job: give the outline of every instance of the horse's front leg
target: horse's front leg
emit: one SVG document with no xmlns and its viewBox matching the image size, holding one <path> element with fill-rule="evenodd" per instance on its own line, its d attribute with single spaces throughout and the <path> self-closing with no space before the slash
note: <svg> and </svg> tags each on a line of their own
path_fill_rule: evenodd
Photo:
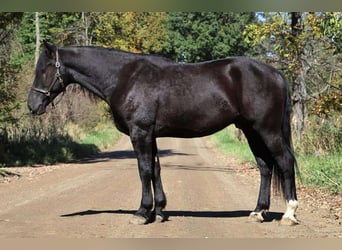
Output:
<svg viewBox="0 0 342 250">
<path fill-rule="evenodd" d="M 258 133 L 253 128 L 247 127 L 243 127 L 242 129 L 248 141 L 250 148 L 253 153 L 260 171 L 261 180 L 260 183 L 259 194 L 258 198 L 257 205 L 253 212 L 250 213 L 249 220 L 255 222 L 264 222 L 264 213 L 269 210 L 270 204 L 270 195 L 272 172 L 273 160 L 271 155 L 264 142 Z"/>
<path fill-rule="evenodd" d="M 268 211 L 270 206 L 270 193 L 271 185 L 272 171 L 269 166 L 271 166 L 272 162 L 267 165 L 263 159 L 257 156 L 255 156 L 260 172 L 261 179 L 260 182 L 259 194 L 258 198 L 257 205 L 254 211 L 250 213 L 249 220 L 252 221 L 259 222 L 263 222 L 264 220 L 264 213 Z"/>
<path fill-rule="evenodd" d="M 153 161 L 154 165 L 153 166 L 153 170 L 154 174 L 152 180 L 154 190 L 155 208 L 155 217 L 156 222 L 162 222 L 166 220 L 166 218 L 162 210 L 166 207 L 166 196 L 163 189 L 160 172 L 161 172 L 159 159 L 157 146 L 155 137 L 153 140 Z"/>
<path fill-rule="evenodd" d="M 152 180 L 154 159 L 153 156 L 153 143 L 152 132 L 148 130 L 142 129 L 138 127 L 134 127 L 131 131 L 130 135 L 132 144 L 137 157 L 138 163 L 139 173 L 142 185 L 142 195 L 140 207 L 129 223 L 141 225 L 149 222 L 151 218 L 151 212 L 153 205 L 153 197 L 151 187 L 151 182 Z"/>
</svg>

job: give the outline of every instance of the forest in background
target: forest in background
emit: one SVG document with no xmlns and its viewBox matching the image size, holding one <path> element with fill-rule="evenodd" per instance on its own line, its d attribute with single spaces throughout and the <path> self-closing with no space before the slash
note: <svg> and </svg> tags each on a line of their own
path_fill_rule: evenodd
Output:
<svg viewBox="0 0 342 250">
<path fill-rule="evenodd" d="M 60 46 L 79 45 L 105 46 L 137 53 L 156 54 L 168 57 L 180 63 L 188 63 L 243 55 L 259 59 L 273 65 L 285 74 L 291 86 L 293 111 L 292 122 L 295 149 L 298 154 L 304 156 L 310 168 L 308 172 L 317 172 L 315 179 L 323 179 L 337 190 L 341 190 L 341 159 L 342 59 L 341 53 L 342 41 L 342 12 L 323 13 L 319 12 L 242 13 L 204 12 L 76 12 L 69 13 L 55 12 L 37 12 L 9 13 L 1 12 L 0 18 L 0 166 L 44 164 L 65 161 L 96 152 L 115 142 L 119 135 L 113 128 L 109 111 L 106 105 L 75 85 L 69 86 L 64 96 L 58 98 L 56 108 L 40 117 L 30 117 L 26 104 L 27 94 L 34 78 L 34 66 L 40 52 L 42 39 L 47 39 Z"/>
</svg>

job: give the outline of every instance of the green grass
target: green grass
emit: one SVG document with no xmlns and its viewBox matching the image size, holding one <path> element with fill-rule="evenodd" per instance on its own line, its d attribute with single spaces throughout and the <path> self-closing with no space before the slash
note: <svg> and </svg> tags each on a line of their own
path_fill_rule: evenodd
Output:
<svg viewBox="0 0 342 250">
<path fill-rule="evenodd" d="M 302 156 L 302 155 L 297 158 L 300 171 L 302 179 L 304 185 L 314 188 L 319 187 L 327 190 L 334 194 L 342 194 L 342 159 L 341 154 L 335 154 L 333 155 L 328 155 L 320 156 L 308 155 Z"/>
<path fill-rule="evenodd" d="M 87 135 L 81 140 L 81 144 L 86 145 L 95 145 L 101 150 L 102 150 L 110 146 L 115 144 L 115 143 L 118 139 L 120 135 L 118 131 L 115 128 L 113 124 L 102 129 L 97 128 L 95 131 Z"/>
<path fill-rule="evenodd" d="M 235 135 L 236 131 L 237 130 L 233 127 L 229 127 L 227 128 L 222 130 L 214 134 L 212 137 L 214 144 L 223 152 L 227 155 L 231 157 L 237 158 L 243 162 L 247 162 L 255 164 L 255 160 L 253 155 L 247 143 L 241 142 L 237 140 Z"/>
<path fill-rule="evenodd" d="M 39 139 L 31 138 L 28 140 L 13 141 L 8 144 L 6 148 L 6 152 L 2 154 L 0 159 L 1 165 L 6 166 L 19 166 L 41 164 L 50 164 L 60 162 L 65 162 L 98 152 L 99 150 L 97 146 L 93 144 L 82 144 L 74 141 L 66 135 L 57 135 L 51 138 L 40 140 Z"/>
<path fill-rule="evenodd" d="M 28 130 L 24 133 L 12 135 L 10 140 L 5 136 L 0 137 L 1 141 L 0 150 L 0 167 L 9 166 L 23 166 L 39 164 L 52 164 L 60 162 L 66 162 L 94 154 L 102 150 L 111 145 L 115 144 L 119 137 L 119 133 L 111 123 L 105 123 L 97 126 L 93 131 L 85 133 L 83 140 L 77 140 L 71 137 L 67 132 L 59 133 L 53 129 L 45 134 L 37 136 L 35 131 Z M 6 173 L 2 172 L 0 173 L 3 175 Z"/>
<path fill-rule="evenodd" d="M 310 154 L 303 154 L 297 155 L 297 160 L 301 179 L 300 180 L 302 185 L 312 188 L 320 188 L 328 191 L 334 194 L 342 194 L 342 154 L 338 151 L 336 152 L 318 156 Z M 237 140 L 236 135 L 236 129 L 233 127 L 229 127 L 220 131 L 212 136 L 214 144 L 223 152 L 227 155 L 238 159 L 243 162 L 252 162 L 255 166 L 255 161 L 247 143 L 247 142 Z"/>
</svg>

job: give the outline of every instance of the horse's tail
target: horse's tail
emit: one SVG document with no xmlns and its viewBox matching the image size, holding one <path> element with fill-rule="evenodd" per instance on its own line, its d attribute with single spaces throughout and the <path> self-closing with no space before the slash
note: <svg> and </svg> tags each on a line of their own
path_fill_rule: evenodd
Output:
<svg viewBox="0 0 342 250">
<path fill-rule="evenodd" d="M 284 112 L 281 129 L 282 136 L 284 141 L 285 141 L 288 151 L 293 158 L 293 161 L 294 165 L 289 167 L 293 167 L 295 172 L 296 171 L 299 175 L 299 172 L 297 162 L 294 153 L 292 141 L 291 124 L 291 115 L 292 111 L 291 96 L 289 88 L 289 85 L 284 76 L 283 79 L 285 82 L 287 87 L 286 90 L 286 96 L 284 104 Z M 283 195 L 284 193 L 284 185 L 285 179 L 283 173 L 279 167 L 278 166 L 274 166 L 273 171 L 273 187 L 276 192 L 280 191 Z"/>
</svg>

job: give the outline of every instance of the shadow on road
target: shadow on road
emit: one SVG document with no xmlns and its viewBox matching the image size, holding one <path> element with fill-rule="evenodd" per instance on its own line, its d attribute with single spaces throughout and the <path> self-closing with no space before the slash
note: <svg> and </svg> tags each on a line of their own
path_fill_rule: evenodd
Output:
<svg viewBox="0 0 342 250">
<path fill-rule="evenodd" d="M 75 163 L 82 163 L 86 164 L 91 163 L 104 162 L 109 161 L 115 159 L 135 159 L 136 157 L 135 152 L 132 150 L 118 150 L 120 151 L 101 152 L 96 154 L 89 157 L 84 158 L 80 160 L 75 161 Z M 167 149 L 163 150 L 159 150 L 159 157 L 163 157 L 175 155 L 192 155 L 190 154 L 183 153 L 172 151 L 174 150 Z"/>
<path fill-rule="evenodd" d="M 107 162 L 112 160 L 129 159 L 136 159 L 135 151 L 131 150 L 122 150 L 120 151 L 102 152 L 89 157 L 83 158 L 84 159 L 74 161 L 74 163 L 85 164 L 92 163 Z M 237 170 L 230 168 L 226 166 L 209 166 L 203 163 L 192 165 L 168 164 L 164 164 L 161 160 L 161 167 L 167 169 L 183 170 L 196 171 L 206 171 L 229 172 L 233 172 Z M 194 154 L 176 152 L 176 151 L 168 149 L 163 150 L 159 150 L 159 157 L 176 156 L 174 155 L 186 156 L 190 156 Z"/>
<path fill-rule="evenodd" d="M 187 217 L 208 218 L 229 218 L 248 217 L 252 211 L 248 210 L 224 211 L 183 211 L 163 211 L 168 221 L 168 217 Z M 101 214 L 105 213 L 106 214 L 135 214 L 136 210 L 124 210 L 118 209 L 120 210 L 89 210 L 66 214 L 60 216 L 63 217 L 86 216 Z M 271 222 L 274 220 L 279 221 L 284 213 L 276 212 L 269 212 L 264 215 L 264 222 Z"/>
</svg>

